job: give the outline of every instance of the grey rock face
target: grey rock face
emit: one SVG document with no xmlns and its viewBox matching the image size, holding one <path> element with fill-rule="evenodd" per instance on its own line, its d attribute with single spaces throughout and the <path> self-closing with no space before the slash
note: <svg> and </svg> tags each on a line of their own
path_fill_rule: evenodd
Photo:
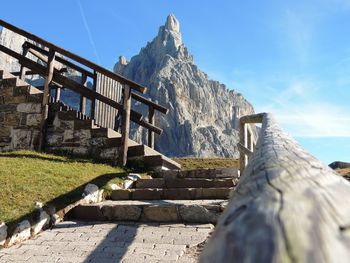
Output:
<svg viewBox="0 0 350 263">
<path fill-rule="evenodd" d="M 182 42 L 182 38 L 180 30 L 180 25 L 175 16 L 169 15 L 165 25 L 160 28 L 157 36 L 141 50 L 139 54 L 131 58 L 129 62 L 122 56 L 114 67 L 114 71 L 148 87 L 147 96 L 160 104 L 170 109 L 168 115 L 156 114 L 156 124 L 163 128 L 164 132 L 161 136 L 156 137 L 156 149 L 169 156 L 209 156 L 238 157 L 238 152 L 236 146 L 238 139 L 238 121 L 240 116 L 254 113 L 253 107 L 241 94 L 229 89 L 223 84 L 209 79 L 207 75 L 197 67 L 187 49 Z M 135 140 L 146 142 L 146 131 L 134 128 L 132 136 Z M 136 104 L 132 106 L 147 117 L 147 109 Z"/>
</svg>

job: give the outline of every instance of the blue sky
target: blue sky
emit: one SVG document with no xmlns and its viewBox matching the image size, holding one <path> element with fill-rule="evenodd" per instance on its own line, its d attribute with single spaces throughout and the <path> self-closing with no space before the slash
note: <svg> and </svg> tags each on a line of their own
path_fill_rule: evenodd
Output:
<svg viewBox="0 0 350 263">
<path fill-rule="evenodd" d="M 194 56 L 195 62 L 211 77 L 242 93 L 254 106 L 257 112 L 264 111 L 273 112 L 281 125 L 314 155 L 326 163 L 336 160 L 350 161 L 350 0 L 328 0 L 280 1 L 276 0 L 254 1 L 169 0 L 135 1 L 104 0 L 96 1 L 91 0 L 29 1 L 18 0 L 2 2 L 2 19 L 26 29 L 55 43 L 111 69 L 121 54 L 129 58 L 155 36 L 169 13 L 174 13 L 180 22 L 184 42 Z"/>
</svg>

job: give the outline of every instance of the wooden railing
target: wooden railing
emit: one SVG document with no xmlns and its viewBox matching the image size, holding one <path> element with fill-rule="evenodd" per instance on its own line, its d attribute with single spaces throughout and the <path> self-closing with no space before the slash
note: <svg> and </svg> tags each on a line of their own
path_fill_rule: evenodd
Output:
<svg viewBox="0 0 350 263">
<path fill-rule="evenodd" d="M 122 120 L 121 130 L 123 147 L 120 161 L 124 166 L 127 160 L 127 155 L 130 121 L 134 122 L 147 129 L 149 133 L 149 138 L 148 143 L 150 147 L 154 147 L 154 133 L 161 134 L 163 130 L 155 125 L 154 116 L 155 110 L 165 114 L 167 113 L 167 109 L 132 91 L 146 93 L 146 88 L 120 75 L 110 71 L 90 61 L 45 40 L 8 23 L 0 19 L 0 26 L 4 27 L 28 39 L 23 45 L 22 55 L 0 44 L 0 50 L 10 56 L 18 60 L 21 68 L 18 74 L 23 80 L 27 74 L 37 74 L 45 78 L 45 82 L 43 92 L 42 132 L 43 132 L 48 114 L 48 109 L 50 86 L 55 85 L 56 91 L 55 100 L 60 101 L 61 88 L 66 88 L 80 94 L 80 112 L 90 115 L 95 120 L 98 125 L 115 129 L 120 127 L 116 123 L 116 117 L 118 113 Z M 149 110 L 148 121 L 144 120 L 142 114 L 131 109 L 131 99 L 134 99 L 148 106 Z M 81 82 L 79 83 L 62 74 L 70 68 L 81 74 Z M 45 63 L 39 63 L 27 57 L 28 52 Z M 91 100 L 91 112 L 87 114 L 86 99 Z M 88 82 L 92 83 L 92 89 L 87 86 Z"/>
<path fill-rule="evenodd" d="M 327 262 L 349 262 L 350 254 L 350 183 L 304 150 L 297 142 L 282 131 L 275 122 L 271 114 L 263 114 L 241 117 L 241 124 L 245 123 L 262 122 L 262 124 L 255 150 L 252 154 L 236 188 L 233 192 L 228 205 L 207 245 L 204 249 L 200 259 L 200 263 L 225 262 L 267 263 L 278 262 L 308 262 L 312 263 Z"/>
<path fill-rule="evenodd" d="M 254 115 L 249 115 L 241 117 L 240 120 L 239 130 L 240 140 L 238 144 L 238 149 L 240 153 L 239 163 L 240 169 L 240 174 L 243 174 L 245 167 L 247 164 L 249 159 L 252 155 L 257 141 L 254 135 L 254 132 L 252 127 L 251 124 L 258 123 L 262 123 L 262 116 L 261 114 L 258 114 Z"/>
</svg>

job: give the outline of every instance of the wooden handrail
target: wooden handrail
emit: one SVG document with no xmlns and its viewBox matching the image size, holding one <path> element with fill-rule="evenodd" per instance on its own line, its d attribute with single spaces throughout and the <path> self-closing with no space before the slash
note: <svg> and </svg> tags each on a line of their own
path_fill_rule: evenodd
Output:
<svg viewBox="0 0 350 263">
<path fill-rule="evenodd" d="M 149 106 L 154 108 L 156 110 L 164 114 L 166 114 L 168 113 L 168 109 L 150 100 L 139 95 L 135 93 L 133 93 L 131 94 L 132 98 Z"/>
<path fill-rule="evenodd" d="M 168 114 L 168 109 L 156 103 L 149 99 L 143 97 L 137 94 L 132 92 L 131 95 L 132 98 L 147 105 L 148 106 L 152 107 L 160 112 L 164 114 Z M 47 57 L 48 51 L 41 48 L 31 43 L 26 41 L 23 45 L 24 48 L 28 48 L 28 51 L 39 58 L 40 59 L 44 61 L 46 61 L 44 57 L 40 54 L 41 53 Z M 85 75 L 94 78 L 94 74 L 71 62 L 61 57 L 56 57 L 56 60 L 64 65 L 76 70 Z M 34 50 L 40 52 L 39 54 L 35 52 L 32 51 Z"/>
<path fill-rule="evenodd" d="M 67 86 L 74 91 L 79 93 L 92 100 L 96 99 L 106 104 L 119 110 L 123 110 L 123 106 L 117 102 L 110 99 L 100 94 L 81 85 L 73 80 L 63 76 L 55 69 L 53 77 L 53 81 L 61 84 Z M 4 52 L 11 56 L 15 58 L 22 64 L 26 67 L 30 68 L 32 72 L 34 72 L 41 75 L 45 75 L 46 70 L 45 66 L 39 64 L 33 61 L 28 58 L 24 57 L 16 52 L 1 45 L 0 46 L 0 51 Z M 131 116 L 133 117 L 133 121 L 141 120 L 143 115 L 135 111 L 131 110 Z"/>
<path fill-rule="evenodd" d="M 68 60 L 58 56 L 55 60 L 60 63 L 73 69 L 89 77 L 94 78 L 94 74 L 91 72 L 73 63 Z M 43 55 L 48 56 L 48 51 L 37 46 L 27 41 L 23 44 L 23 48 L 27 48 L 29 49 L 28 51 L 42 60 L 44 59 L 40 58 L 40 54 L 38 57 L 38 53 L 33 53 L 31 50 L 31 49 L 41 53 Z"/>
<path fill-rule="evenodd" d="M 85 66 L 95 70 L 123 84 L 128 85 L 133 89 L 137 90 L 138 92 L 145 93 L 147 88 L 120 75 L 106 69 L 92 62 L 73 53 L 67 50 L 49 42 L 37 36 L 15 26 L 6 22 L 6 21 L 0 19 L 0 25 L 20 35 L 33 41 L 43 45 L 52 50 L 72 59 Z"/>
<path fill-rule="evenodd" d="M 31 73 L 36 73 L 42 76 L 45 80 L 43 105 L 46 113 L 42 115 L 45 122 L 47 114 L 47 96 L 50 82 L 57 84 L 55 97 L 55 101 L 59 101 L 62 86 L 80 94 L 80 109 L 85 115 L 86 103 L 86 97 L 92 101 L 91 111 L 92 117 L 96 117 L 95 112 L 95 100 L 102 104 L 96 105 L 99 109 L 97 119 L 98 125 L 115 127 L 114 114 L 113 108 L 123 113 L 123 129 L 122 136 L 125 143 L 124 145 L 123 164 L 125 164 L 128 132 L 128 124 L 130 120 L 148 129 L 149 134 L 148 139 L 148 143 L 152 148 L 154 145 L 154 133 L 161 134 L 163 130 L 155 125 L 154 109 L 167 115 L 168 109 L 156 103 L 133 92 L 132 89 L 142 93 L 146 93 L 146 88 L 118 74 L 112 72 L 96 64 L 73 53 L 0 19 L 0 25 L 18 34 L 35 43 L 25 41 L 23 45 L 23 55 L 19 54 L 4 46 L 0 45 L 0 50 L 17 59 L 21 65 L 20 76 L 24 80 L 27 69 L 31 69 Z M 80 73 L 83 78 L 90 77 L 93 81 L 93 90 L 86 87 L 85 83 L 79 83 L 62 75 L 60 70 L 57 66 L 56 62 L 61 63 L 63 68 L 71 68 Z M 131 97 L 149 107 L 149 122 L 143 120 L 141 114 L 132 110 L 129 106 L 125 108 L 125 106 L 131 104 Z M 125 92 L 127 86 L 130 90 L 128 101 L 124 101 L 123 105 L 118 102 L 120 98 L 116 99 L 116 95 L 121 89 Z M 48 65 L 45 66 L 40 64 L 27 58 L 26 55 L 29 52 Z M 98 82 L 99 76 L 102 76 L 103 84 Z M 115 86 L 114 81 L 122 85 L 120 86 Z M 111 93 L 106 93 L 107 89 L 111 90 Z M 49 60 L 53 53 L 53 59 Z M 105 105 L 111 106 L 111 109 Z M 44 121 L 42 126 L 44 128 Z"/>
<path fill-rule="evenodd" d="M 350 257 L 349 245 L 350 241 L 350 207 L 347 200 L 350 200 L 350 183 L 324 164 L 304 150 L 298 143 L 279 128 L 271 114 L 259 114 L 256 119 L 252 117 L 244 117 L 243 122 L 262 121 L 262 125 L 255 150 L 239 182 L 234 191 L 225 211 L 220 218 L 215 230 L 201 255 L 199 262 L 203 263 L 246 262 L 250 263 L 297 262 L 317 263 L 322 262 L 348 262 Z"/>
</svg>

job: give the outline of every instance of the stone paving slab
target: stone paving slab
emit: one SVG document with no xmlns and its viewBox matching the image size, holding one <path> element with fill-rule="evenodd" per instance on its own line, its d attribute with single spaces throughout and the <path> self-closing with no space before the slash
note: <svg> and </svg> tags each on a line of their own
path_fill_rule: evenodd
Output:
<svg viewBox="0 0 350 263">
<path fill-rule="evenodd" d="M 59 224 L 54 228 L 41 233 L 37 236 L 18 245 L 0 250 L 0 263 L 21 262 L 34 263 L 38 262 L 77 263 L 103 263 L 120 262 L 125 263 L 130 262 L 134 263 L 141 262 L 196 262 L 197 260 L 191 251 L 198 245 L 206 240 L 213 227 L 211 224 L 162 224 L 152 223 L 148 224 L 132 223 L 120 223 L 98 222 L 89 223 L 76 221 L 66 221 Z"/>
</svg>

